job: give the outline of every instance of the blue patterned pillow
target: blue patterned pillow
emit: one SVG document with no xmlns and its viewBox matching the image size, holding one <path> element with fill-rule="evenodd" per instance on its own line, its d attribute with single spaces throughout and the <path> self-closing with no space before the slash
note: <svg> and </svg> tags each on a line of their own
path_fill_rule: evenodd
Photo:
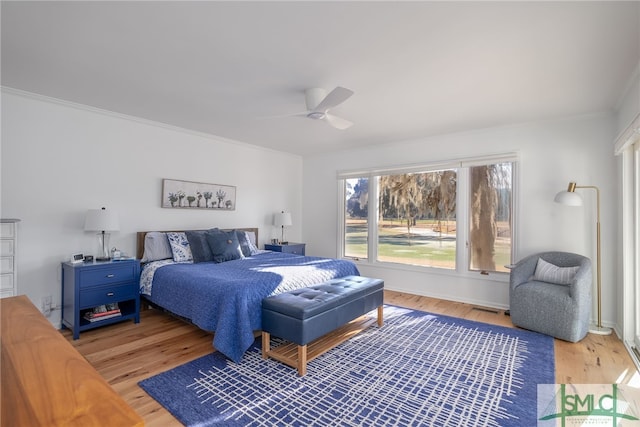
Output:
<svg viewBox="0 0 640 427">
<path fill-rule="evenodd" d="M 254 245 L 253 241 L 255 241 L 255 232 L 244 231 L 240 230 L 235 230 L 239 241 L 242 253 L 244 257 L 248 257 L 254 255 L 258 252 L 258 248 Z"/>
<path fill-rule="evenodd" d="M 189 243 L 185 233 L 183 232 L 168 232 L 167 235 L 173 254 L 173 258 L 175 262 L 188 262 L 193 261 L 193 257 Z"/>
<path fill-rule="evenodd" d="M 236 259 L 244 258 L 237 235 L 235 231 L 223 231 L 216 228 L 205 232 L 206 239 L 213 255 L 213 261 L 217 263 L 228 261 Z"/>
</svg>

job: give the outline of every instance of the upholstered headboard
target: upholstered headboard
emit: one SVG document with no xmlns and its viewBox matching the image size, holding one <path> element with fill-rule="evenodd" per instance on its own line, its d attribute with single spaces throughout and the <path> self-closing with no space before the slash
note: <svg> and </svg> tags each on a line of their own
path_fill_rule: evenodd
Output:
<svg viewBox="0 0 640 427">
<path fill-rule="evenodd" d="M 142 259 L 144 252 L 144 246 L 146 234 L 152 231 L 165 232 L 173 232 L 196 231 L 203 231 L 201 230 L 152 230 L 148 231 L 140 231 L 136 233 L 136 259 Z M 254 232 L 256 237 L 256 246 L 258 246 L 258 228 L 235 228 L 233 229 L 224 229 L 225 231 L 238 230 Z"/>
</svg>

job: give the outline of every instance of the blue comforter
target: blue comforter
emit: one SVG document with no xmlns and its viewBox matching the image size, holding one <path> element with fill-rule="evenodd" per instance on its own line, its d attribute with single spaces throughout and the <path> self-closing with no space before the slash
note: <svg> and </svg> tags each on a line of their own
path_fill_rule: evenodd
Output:
<svg viewBox="0 0 640 427">
<path fill-rule="evenodd" d="M 303 256 L 274 252 L 266 252 L 246 258 L 217 264 L 209 262 L 199 263 L 176 263 L 162 266 L 156 270 L 153 277 L 150 300 L 173 313 L 191 320 L 197 326 L 208 331 L 215 331 L 213 343 L 214 347 L 235 362 L 239 362 L 245 352 L 254 341 L 253 330 L 261 330 L 261 301 L 267 296 L 323 282 L 335 278 L 350 275 L 359 275 L 357 268 L 351 261 Z"/>
</svg>

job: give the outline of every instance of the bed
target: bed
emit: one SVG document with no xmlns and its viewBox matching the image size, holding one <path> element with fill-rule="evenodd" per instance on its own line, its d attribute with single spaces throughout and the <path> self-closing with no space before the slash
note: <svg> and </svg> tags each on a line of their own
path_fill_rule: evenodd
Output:
<svg viewBox="0 0 640 427">
<path fill-rule="evenodd" d="M 214 332 L 213 347 L 235 362 L 239 362 L 254 340 L 254 331 L 261 329 L 261 302 L 265 297 L 327 281 L 331 279 L 351 275 L 359 275 L 357 268 L 351 261 L 298 255 L 260 250 L 256 247 L 258 228 L 244 228 L 231 230 L 206 230 L 137 232 L 137 258 L 143 261 L 140 283 L 141 295 L 155 305 L 187 320 L 204 330 Z M 225 256 L 210 260 L 208 250 L 214 255 L 221 251 L 215 247 L 219 243 L 234 256 Z M 164 239 L 168 240 L 170 249 L 159 247 L 165 244 Z M 234 236 L 238 237 L 238 249 Z M 187 254 L 191 250 L 191 261 Z"/>
</svg>

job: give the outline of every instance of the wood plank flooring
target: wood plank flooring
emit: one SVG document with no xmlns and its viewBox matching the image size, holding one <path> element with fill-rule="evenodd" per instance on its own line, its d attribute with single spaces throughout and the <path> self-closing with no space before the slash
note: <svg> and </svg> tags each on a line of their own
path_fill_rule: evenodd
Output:
<svg viewBox="0 0 640 427">
<path fill-rule="evenodd" d="M 73 341 L 69 330 L 63 330 L 63 334 L 144 420 L 147 426 L 180 426 L 179 422 L 136 384 L 141 380 L 165 371 L 212 352 L 212 335 L 167 314 L 154 310 L 142 310 L 141 323 L 137 325 L 129 321 L 81 333 L 79 340 Z M 638 375 L 634 365 L 623 344 L 615 335 L 603 336 L 589 334 L 583 341 L 573 344 L 555 339 L 556 383 L 597 383 L 610 384 L 615 382 L 625 384 Z M 479 310 L 472 305 L 447 301 L 390 291 L 385 291 L 385 303 L 482 322 L 512 327 L 510 319 L 503 311 L 495 312 Z M 292 375 L 298 375 L 293 368 Z"/>
</svg>

